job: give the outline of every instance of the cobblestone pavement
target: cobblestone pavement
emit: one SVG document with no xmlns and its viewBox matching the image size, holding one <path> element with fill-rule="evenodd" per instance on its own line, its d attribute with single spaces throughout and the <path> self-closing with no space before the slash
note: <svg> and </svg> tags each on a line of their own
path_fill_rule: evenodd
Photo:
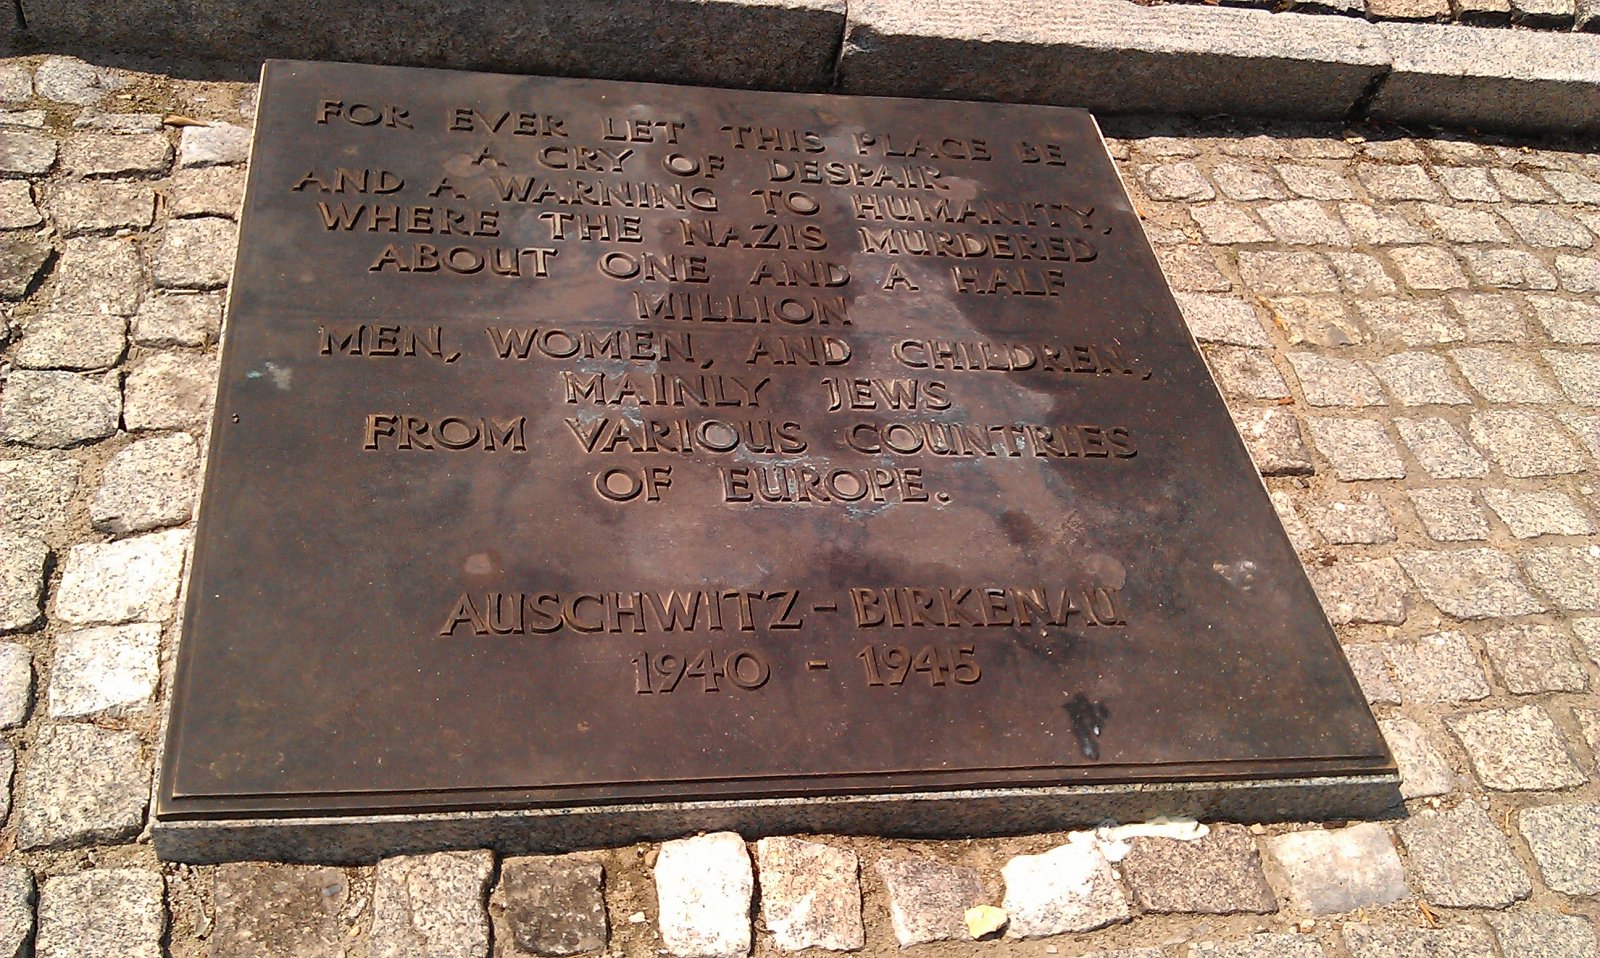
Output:
<svg viewBox="0 0 1600 958">
<path fill-rule="evenodd" d="M 1364 138 L 1336 128 L 1198 134 L 1178 125 L 1120 126 L 1112 146 L 1170 278 L 1401 764 L 1407 808 L 1386 821 L 1156 828 L 1153 834 L 1079 833 L 936 843 L 819 836 L 749 843 L 729 834 L 546 859 L 469 852 L 391 859 L 371 869 L 249 864 L 196 868 L 158 863 L 148 842 L 146 813 L 161 698 L 171 665 L 176 609 L 248 143 L 251 87 L 102 71 L 71 59 L 32 57 L 0 61 L 0 304 L 8 331 L 0 403 L 0 774 L 0 955 L 77 956 L 470 956 L 579 953 L 733 955 L 817 947 L 885 954 L 915 942 L 923 954 L 1099 955 L 1103 958 L 1593 958 L 1600 907 L 1600 697 L 1596 459 L 1600 457 L 1600 158 L 1592 152 L 1436 140 Z M 974 943 L 966 919 L 976 905 L 1005 910 L 1001 941 Z M 969 915 L 980 931 L 999 917 L 984 909 Z"/>
</svg>

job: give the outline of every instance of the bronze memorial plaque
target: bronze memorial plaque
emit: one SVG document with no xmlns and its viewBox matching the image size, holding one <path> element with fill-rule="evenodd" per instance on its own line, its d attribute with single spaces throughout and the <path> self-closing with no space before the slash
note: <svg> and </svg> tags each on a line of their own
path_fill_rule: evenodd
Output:
<svg viewBox="0 0 1600 958">
<path fill-rule="evenodd" d="M 1325 785 L 1360 805 L 1393 783 L 1393 762 L 1175 302 L 1089 113 L 1053 107 L 768 93 L 316 63 L 270 62 L 265 70 L 156 816 L 165 854 L 204 856 L 177 838 L 286 821 L 441 822 L 515 845 L 586 841 L 576 821 L 610 822 L 608 836 L 717 825 L 976 831 L 1158 807 L 1228 813 L 1227 783 Z"/>
</svg>

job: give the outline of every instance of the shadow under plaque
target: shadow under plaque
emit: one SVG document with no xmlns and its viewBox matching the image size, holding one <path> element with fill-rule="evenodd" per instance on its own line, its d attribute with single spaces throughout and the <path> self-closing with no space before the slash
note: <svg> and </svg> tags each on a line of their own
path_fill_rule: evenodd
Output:
<svg viewBox="0 0 1600 958">
<path fill-rule="evenodd" d="M 316 63 L 271 62 L 265 68 L 157 805 L 154 841 L 165 858 L 350 860 L 457 846 L 544 851 L 719 828 L 961 836 L 1179 813 L 1251 820 L 1373 815 L 1397 801 L 1395 765 L 1161 273 L 1089 113 L 1052 107 L 768 93 Z"/>
</svg>

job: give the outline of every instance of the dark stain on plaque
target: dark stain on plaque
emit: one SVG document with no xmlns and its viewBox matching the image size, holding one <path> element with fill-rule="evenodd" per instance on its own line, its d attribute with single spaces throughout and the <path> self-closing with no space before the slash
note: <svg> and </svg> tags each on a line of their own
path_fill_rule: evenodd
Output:
<svg viewBox="0 0 1600 958">
<path fill-rule="evenodd" d="M 264 74 L 158 806 L 161 820 L 486 808 L 1039 785 L 1383 774 L 1394 765 L 1181 316 L 1088 113 L 1047 107 L 776 94 L 277 61 Z"/>
</svg>

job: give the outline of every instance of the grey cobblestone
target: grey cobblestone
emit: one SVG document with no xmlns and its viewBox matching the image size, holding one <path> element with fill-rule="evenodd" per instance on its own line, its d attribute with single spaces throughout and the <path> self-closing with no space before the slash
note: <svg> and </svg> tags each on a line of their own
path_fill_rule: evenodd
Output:
<svg viewBox="0 0 1600 958">
<path fill-rule="evenodd" d="M 7 958 L 25 958 L 29 953 L 34 933 L 34 906 L 36 895 L 33 877 L 28 868 L 15 865 L 0 866 L 0 954 Z"/>
<path fill-rule="evenodd" d="M 1524 539 L 1550 535 L 1586 535 L 1594 532 L 1594 526 L 1579 506 L 1566 494 L 1553 490 L 1527 490 L 1491 488 L 1483 492 L 1485 501 L 1515 537 Z"/>
<path fill-rule="evenodd" d="M 58 263 L 52 306 L 62 312 L 130 316 L 137 310 L 145 280 L 144 268 L 136 246 L 125 238 L 81 237 L 66 241 Z"/>
<path fill-rule="evenodd" d="M 1458 488 L 1428 488 L 1409 490 L 1408 495 L 1419 518 L 1429 537 L 1442 542 L 1485 540 L 1489 535 L 1489 527 L 1470 490 Z"/>
<path fill-rule="evenodd" d="M 1452 810 L 1421 810 L 1396 828 L 1407 849 L 1411 868 L 1428 902 L 1449 907 L 1503 908 L 1532 894 L 1532 882 L 1519 863 L 1511 843 L 1476 802 L 1466 801 Z"/>
<path fill-rule="evenodd" d="M 1268 348 L 1272 345 L 1251 304 L 1230 296 L 1179 293 L 1176 297 L 1187 325 L 1195 338 L 1201 342 L 1256 348 Z"/>
<path fill-rule="evenodd" d="M 1400 568 L 1392 557 L 1364 561 L 1347 560 L 1308 569 L 1312 583 L 1330 620 L 1336 624 L 1366 623 L 1399 624 L 1406 620 L 1408 588 Z"/>
<path fill-rule="evenodd" d="M 489 958 L 490 929 L 485 900 L 488 884 L 494 870 L 494 853 L 485 850 L 447 852 L 385 859 L 377 865 L 372 907 L 372 920 L 367 952 L 368 958 L 410 958 L 425 955 L 429 958 Z"/>
<path fill-rule="evenodd" d="M 1558 418 L 1578 437 L 1593 458 L 1600 462 L 1600 415 L 1585 415 L 1565 412 L 1558 414 Z"/>
<path fill-rule="evenodd" d="M 169 294 L 148 296 L 141 304 L 132 322 L 132 338 L 139 345 L 161 347 L 171 346 L 200 347 L 215 341 L 220 330 L 222 299 L 219 294 Z"/>
<path fill-rule="evenodd" d="M 1561 289 L 1574 293 L 1590 293 L 1600 291 L 1600 259 L 1590 255 L 1581 256 L 1565 255 L 1557 255 L 1555 260 L 1558 283 Z"/>
<path fill-rule="evenodd" d="M 40 63 L 35 72 L 34 79 L 35 91 L 40 98 L 57 102 L 82 106 L 100 102 L 110 93 L 126 86 L 129 79 L 118 72 L 68 56 L 50 56 Z"/>
<path fill-rule="evenodd" d="M 79 135 L 67 141 L 60 156 L 64 171 L 81 178 L 144 175 L 164 172 L 171 163 L 172 146 L 164 133 L 134 134 L 97 133 Z"/>
<path fill-rule="evenodd" d="M 1518 202 L 1547 202 L 1554 199 L 1554 194 L 1537 180 L 1527 174 L 1503 167 L 1495 167 L 1490 170 L 1491 177 L 1503 196 L 1507 199 Z"/>
<path fill-rule="evenodd" d="M 1555 290 L 1559 285 L 1557 278 L 1540 259 L 1527 251 L 1515 249 L 1478 249 L 1467 247 L 1461 249 L 1461 256 L 1475 281 L 1483 285 L 1504 289 Z"/>
<path fill-rule="evenodd" d="M 1440 182 L 1451 198 L 1460 201 L 1499 202 L 1502 198 L 1488 170 L 1483 168 L 1447 168 L 1439 170 Z"/>
<path fill-rule="evenodd" d="M 1399 556 L 1400 562 L 1423 594 L 1446 614 L 1459 619 L 1482 619 L 1544 611 L 1545 606 L 1527 590 L 1513 560 L 1506 553 L 1492 549 L 1478 548 L 1447 552 L 1433 551 L 1402 552 Z"/>
<path fill-rule="evenodd" d="M 11 442 L 42 448 L 63 448 L 107 437 L 116 432 L 121 406 L 119 373 L 89 374 L 55 371 L 14 370 L 6 382 L 4 406 L 0 408 L 0 437 Z"/>
<path fill-rule="evenodd" d="M 12 642 L 0 642 L 0 728 L 14 728 L 20 726 L 26 721 L 32 700 L 33 679 L 31 654 L 26 646 Z M 4 948 L 0 946 L 0 955 L 4 955 Z"/>
<path fill-rule="evenodd" d="M 1501 953 L 1507 958 L 1590 958 L 1597 953 L 1596 934 L 1590 921 L 1580 916 L 1530 910 L 1491 914 L 1486 917 L 1500 943 Z"/>
<path fill-rule="evenodd" d="M 1542 248 L 1572 248 L 1587 249 L 1593 245 L 1594 238 L 1583 225 L 1546 207 L 1515 206 L 1504 209 L 1501 214 L 1510 224 L 1524 242 L 1532 246 Z"/>
<path fill-rule="evenodd" d="M 891 924 L 901 948 L 934 942 L 971 939 L 963 919 L 968 908 L 984 903 L 984 891 L 981 879 L 974 869 L 921 858 L 900 860 L 880 859 L 875 865 L 875 871 L 885 886 L 889 897 Z"/>
<path fill-rule="evenodd" d="M 1272 240 L 1272 235 L 1252 214 L 1247 207 L 1223 201 L 1189 207 L 1189 213 L 1206 241 L 1213 244 L 1257 243 Z"/>
<path fill-rule="evenodd" d="M 1403 352 L 1390 355 L 1371 363 L 1373 370 L 1395 400 L 1404 405 L 1451 405 L 1470 404 L 1473 400 L 1456 385 L 1450 376 L 1448 366 L 1443 358 L 1427 352 Z"/>
<path fill-rule="evenodd" d="M 1407 800 L 1444 795 L 1455 789 L 1455 775 L 1420 725 L 1408 718 L 1379 719 L 1379 726 L 1394 757 L 1401 777 L 1401 796 Z"/>
<path fill-rule="evenodd" d="M 1511 709 L 1495 709 L 1461 714 L 1447 718 L 1447 725 L 1460 740 L 1480 781 L 1489 789 L 1507 792 L 1567 789 L 1583 784 L 1584 776 L 1568 755 L 1557 728 L 1546 712 L 1538 706 L 1529 705 Z"/>
<path fill-rule="evenodd" d="M 1447 242 L 1475 244 L 1508 242 L 1510 238 L 1500 220 L 1487 210 L 1458 207 L 1441 204 L 1425 204 L 1420 210 L 1435 235 Z"/>
<path fill-rule="evenodd" d="M 218 216 L 173 221 L 167 225 L 152 262 L 152 274 L 157 288 L 216 289 L 226 285 L 230 274 L 238 229 L 232 221 Z"/>
<path fill-rule="evenodd" d="M 1335 914 L 1388 904 L 1409 895 L 1404 869 L 1386 830 L 1376 823 L 1362 823 L 1346 828 L 1305 830 L 1262 839 L 1262 850 L 1281 880 L 1281 891 L 1293 907 L 1312 915 Z"/>
<path fill-rule="evenodd" d="M 1306 252 L 1244 251 L 1238 254 L 1240 273 L 1246 285 L 1264 295 L 1304 295 L 1341 292 L 1342 286 L 1327 259 L 1319 254 Z"/>
<path fill-rule="evenodd" d="M 1209 348 L 1204 352 L 1212 372 L 1226 395 L 1239 398 L 1272 400 L 1289 398 L 1291 392 L 1266 351 L 1236 347 L 1218 346 Z"/>
<path fill-rule="evenodd" d="M 181 132 L 177 164 L 182 168 L 208 167 L 243 164 L 248 159 L 251 137 L 251 130 L 235 125 L 222 123 L 208 126 L 186 126 Z"/>
<path fill-rule="evenodd" d="M 198 446 L 188 434 L 176 433 L 136 441 L 117 454 L 105 467 L 101 485 L 90 502 L 91 521 L 95 528 L 122 535 L 180 524 L 190 519 L 197 485 Z"/>
<path fill-rule="evenodd" d="M 1526 320 L 1527 309 L 1518 294 L 1500 293 L 1453 293 L 1447 299 L 1460 317 L 1464 326 L 1466 340 L 1476 343 L 1520 343 L 1526 340 L 1529 331 Z"/>
<path fill-rule="evenodd" d="M 1494 958 L 1494 950 L 1488 933 L 1477 927 L 1469 925 L 1457 925 L 1438 929 L 1400 928 L 1380 927 L 1352 922 L 1341 929 L 1342 940 L 1352 958 Z"/>
<path fill-rule="evenodd" d="M 1430 237 L 1426 232 L 1413 225 L 1398 213 L 1381 211 L 1358 203 L 1343 203 L 1339 208 L 1340 215 L 1357 243 L 1375 246 L 1405 245 L 1430 242 Z"/>
<path fill-rule="evenodd" d="M 1110 864 L 1092 840 L 1077 839 L 1040 854 L 1011 857 L 1001 870 L 1005 885 L 1003 907 L 1009 918 L 1007 938 L 1024 940 L 1075 932 L 1084 932 L 1128 920 L 1131 913 Z"/>
<path fill-rule="evenodd" d="M 1309 343 L 1316 346 L 1335 347 L 1367 343 L 1372 337 L 1340 299 L 1317 297 L 1280 297 L 1264 301 L 1273 319 L 1284 330 L 1291 344 Z"/>
<path fill-rule="evenodd" d="M 1121 861 L 1121 869 L 1138 905 L 1146 912 L 1227 914 L 1276 912 L 1278 908 L 1276 897 L 1267 882 L 1255 845 L 1247 829 L 1236 825 L 1217 824 L 1201 839 L 1189 841 L 1164 838 L 1136 838 L 1128 855 Z"/>
<path fill-rule="evenodd" d="M 1483 638 L 1489 656 L 1505 687 L 1514 694 L 1530 694 L 1555 691 L 1583 691 L 1587 686 L 1585 671 L 1565 634 L 1552 626 L 1523 624 L 1510 626 L 1487 633 Z"/>
<path fill-rule="evenodd" d="M 110 369 L 123 357 L 125 351 L 127 320 L 120 316 L 92 313 L 86 314 L 49 311 L 34 319 L 26 329 L 13 357 L 18 366 L 25 368 L 82 371 Z"/>
<path fill-rule="evenodd" d="M 1260 207 L 1257 212 L 1279 242 L 1288 245 L 1350 246 L 1351 242 L 1350 230 L 1338 218 L 1324 210 L 1317 201 L 1307 199 L 1272 203 Z"/>
<path fill-rule="evenodd" d="M 1518 816 L 1517 826 L 1529 846 L 1541 876 L 1548 887 L 1563 894 L 1592 896 L 1600 893 L 1600 806 L 1592 804 L 1563 804 L 1523 809 Z"/>
<path fill-rule="evenodd" d="M 52 540 L 65 522 L 77 485 L 81 464 L 61 453 L 43 452 L 9 460 L 0 460 L 0 534 L 12 533 Z"/>
<path fill-rule="evenodd" d="M 1600 547 L 1592 544 L 1585 548 L 1557 547 L 1533 548 L 1522 553 L 1522 562 L 1534 584 L 1553 599 L 1561 608 L 1570 611 L 1600 611 L 1600 561 L 1596 561 Z"/>
<path fill-rule="evenodd" d="M 1438 704 L 1480 700 L 1491 695 L 1482 667 L 1464 635 L 1456 632 L 1441 632 L 1424 636 L 1411 643 L 1393 643 L 1384 647 L 1387 659 L 1399 681 L 1404 702 L 1416 704 Z"/>
<path fill-rule="evenodd" d="M 1379 299 L 1381 300 L 1358 300 L 1356 306 L 1365 325 L 1381 340 L 1408 346 L 1431 346 L 1462 341 L 1465 337 L 1465 327 L 1449 311 L 1442 300 L 1427 300 Z"/>
<path fill-rule="evenodd" d="M 143 825 L 150 785 L 150 766 L 145 762 L 140 738 L 133 732 L 102 729 L 95 726 L 66 723 L 45 725 L 20 777 L 17 842 L 22 849 L 67 848 L 99 843 L 120 843 L 135 837 Z"/>
<path fill-rule="evenodd" d="M 217 371 L 215 356 L 185 353 L 160 353 L 146 358 L 129 373 L 124 391 L 125 405 L 123 415 L 126 428 L 131 431 L 187 428 L 202 425 L 209 415 L 214 398 Z"/>
<path fill-rule="evenodd" d="M 245 170 L 235 167 L 180 168 L 173 176 L 169 187 L 171 214 L 175 217 L 219 216 L 236 219 L 242 203 L 245 181 Z"/>
<path fill-rule="evenodd" d="M 1507 475 L 1519 478 L 1569 474 L 1584 468 L 1583 454 L 1549 415 L 1531 410 L 1492 410 L 1475 413 L 1470 417 L 1469 430 L 1473 442 L 1485 449 Z"/>
<path fill-rule="evenodd" d="M 1414 290 L 1431 291 L 1458 289 L 1468 286 L 1467 278 L 1460 265 L 1446 249 L 1434 246 L 1409 246 L 1388 249 L 1388 255 L 1407 287 Z"/>
<path fill-rule="evenodd" d="M 1150 198 L 1159 201 L 1200 201 L 1214 199 L 1215 191 L 1196 164 L 1186 162 L 1173 164 L 1148 166 L 1140 169 L 1139 179 Z"/>
<path fill-rule="evenodd" d="M 1561 343 L 1591 345 L 1600 344 L 1600 306 L 1546 295 L 1531 295 L 1529 301 L 1533 308 L 1535 317 L 1551 338 Z"/>
<path fill-rule="evenodd" d="M 1339 479 L 1348 482 L 1364 480 L 1404 478 L 1406 473 L 1402 460 L 1381 423 L 1369 420 L 1325 417 L 1309 417 L 1307 423 L 1312 441 L 1321 455 L 1329 461 Z"/>
<path fill-rule="evenodd" d="M 864 944 L 858 857 L 852 850 L 793 838 L 765 838 L 757 843 L 762 920 L 780 951 L 792 951 L 815 948 L 839 951 L 859 950 Z"/>
<path fill-rule="evenodd" d="M 25 181 L 8 181 L 0 181 L 0 229 L 9 230 L 35 227 L 43 222 L 42 216 L 34 200 L 30 185 Z"/>
<path fill-rule="evenodd" d="M 0 300 L 19 300 L 31 290 L 54 254 L 54 249 L 48 240 L 28 233 L 16 231 L 0 232 Z"/>
<path fill-rule="evenodd" d="M 1325 958 L 1326 953 L 1314 939 L 1290 934 L 1268 934 L 1255 935 L 1246 939 L 1218 942 L 1204 942 L 1192 944 L 1185 954 L 1189 958 Z M 1159 958 L 1163 954 L 1157 949 L 1150 949 L 1153 953 L 1149 958 Z"/>
<path fill-rule="evenodd" d="M 1232 284 L 1218 267 L 1213 253 L 1210 249 L 1199 246 L 1169 246 L 1157 248 L 1158 258 L 1164 274 L 1173 288 L 1179 291 L 1202 292 L 1226 292 L 1232 289 Z"/>
<path fill-rule="evenodd" d="M 1306 401 L 1314 407 L 1360 407 L 1384 405 L 1385 397 L 1378 380 L 1368 368 L 1357 360 L 1331 358 L 1308 352 L 1290 352 L 1286 357 L 1294 371 Z"/>
<path fill-rule="evenodd" d="M 155 207 L 155 192 L 149 184 L 136 181 L 90 181 L 61 183 L 47 197 L 46 205 L 51 217 L 65 235 L 108 232 L 123 229 L 145 229 L 152 225 Z"/>
<path fill-rule="evenodd" d="M 1590 406 L 1600 406 L 1600 354 L 1560 350 L 1544 350 L 1543 356 L 1553 371 L 1563 391 L 1573 403 Z"/>
<path fill-rule="evenodd" d="M 162 622 L 169 618 L 174 608 L 188 537 L 187 530 L 170 530 L 107 543 L 88 543 L 74 546 L 66 559 L 55 599 L 54 614 L 60 621 L 73 624 L 117 624 L 136 621 Z"/>
<path fill-rule="evenodd" d="M 1337 172 L 1319 167 L 1284 164 L 1276 166 L 1275 170 L 1288 188 L 1297 195 L 1310 199 L 1332 201 L 1355 199 L 1355 193 L 1349 182 Z"/>
<path fill-rule="evenodd" d="M 1288 196 L 1269 171 L 1234 163 L 1222 163 L 1213 168 L 1211 178 L 1222 192 L 1231 199 L 1243 201 L 1284 199 Z M 1596 187 L 1596 193 L 1600 196 L 1600 187 Z"/>
<path fill-rule="evenodd" d="M 1252 408 L 1235 410 L 1235 421 L 1258 469 L 1264 476 L 1307 475 L 1313 473 L 1314 467 L 1301 433 L 1298 420 L 1291 411 L 1279 408 L 1259 409 Z"/>
<path fill-rule="evenodd" d="M 55 638 L 55 653 L 47 699 L 47 714 L 52 718 L 84 718 L 147 708 L 153 703 L 159 674 L 160 626 L 149 623 L 135 623 L 130 625 L 94 627 L 62 633 Z"/>
<path fill-rule="evenodd" d="M 50 555 L 48 547 L 38 539 L 14 533 L 0 533 L 0 634 L 31 629 L 41 618 L 47 563 Z"/>
<path fill-rule="evenodd" d="M 1402 701 L 1400 691 L 1388 669 L 1383 646 L 1377 643 L 1360 643 L 1343 646 L 1343 650 L 1366 699 L 1370 704 L 1397 705 Z"/>
<path fill-rule="evenodd" d="M 1429 177 L 1425 167 L 1418 165 L 1385 165 L 1363 164 L 1357 167 L 1357 177 L 1370 195 L 1379 200 L 1435 200 L 1441 197 L 1439 189 Z"/>
<path fill-rule="evenodd" d="M 1559 400 L 1560 396 L 1527 355 L 1513 350 L 1481 347 L 1465 347 L 1451 350 L 1450 355 L 1472 387 L 1487 400 L 1494 403 L 1551 403 Z"/>
<path fill-rule="evenodd" d="M 255 863 L 232 863 L 217 867 L 214 878 L 213 901 L 215 926 L 210 938 L 211 958 L 355 958 L 346 951 L 346 942 L 360 932 L 345 913 L 351 897 L 350 882 L 340 870 L 326 867 L 277 866 Z"/>
<path fill-rule="evenodd" d="M 1336 501 L 1326 504 L 1308 504 L 1306 512 L 1312 524 L 1327 541 L 1334 544 L 1378 544 L 1396 540 L 1396 531 L 1387 509 L 1375 496 L 1368 494 L 1357 499 Z"/>
<path fill-rule="evenodd" d="M 1328 259 L 1339 278 L 1341 287 L 1346 293 L 1355 296 L 1393 295 L 1399 291 L 1399 287 L 1390 277 L 1379 259 L 1367 253 L 1340 251 L 1335 251 L 1328 254 Z"/>
<path fill-rule="evenodd" d="M 46 879 L 39 893 L 38 924 L 35 958 L 160 958 L 167 925 L 164 882 L 159 872 L 133 868 L 99 868 Z"/>
<path fill-rule="evenodd" d="M 58 155 L 58 143 L 52 136 L 9 130 L 0 143 L 0 173 L 33 176 L 41 175 L 49 171 L 55 163 Z"/>
<path fill-rule="evenodd" d="M 1428 473 L 1435 479 L 1452 479 L 1480 477 L 1488 473 L 1488 464 L 1472 445 L 1446 420 L 1434 417 L 1412 419 L 1396 419 L 1395 425 L 1406 445 Z"/>
</svg>

